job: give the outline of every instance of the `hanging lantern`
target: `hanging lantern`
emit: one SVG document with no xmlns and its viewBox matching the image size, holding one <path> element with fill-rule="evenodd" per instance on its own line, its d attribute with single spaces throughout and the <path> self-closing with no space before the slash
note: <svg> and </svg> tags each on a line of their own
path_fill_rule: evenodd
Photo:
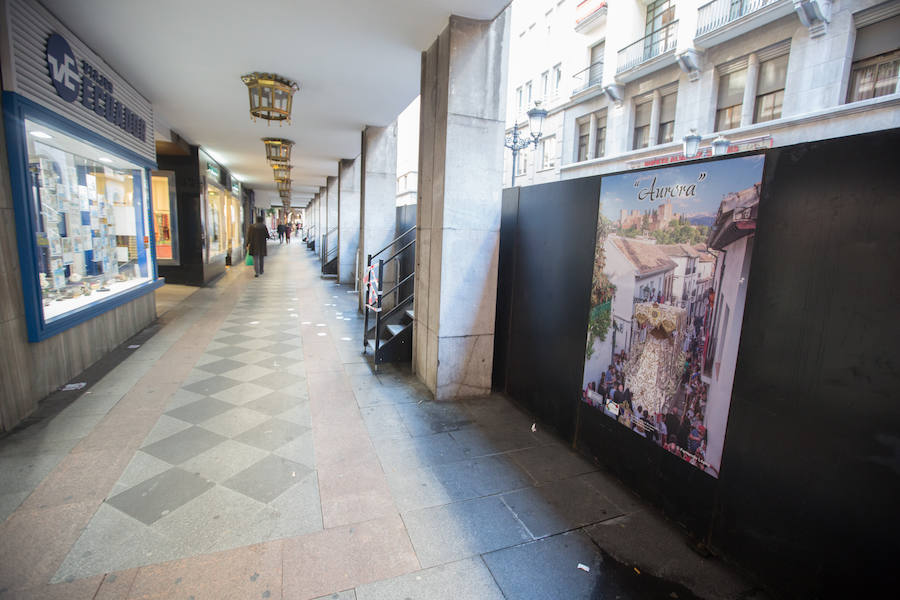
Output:
<svg viewBox="0 0 900 600">
<path fill-rule="evenodd" d="M 274 74 L 254 72 L 241 77 L 242 81 L 247 85 L 249 93 L 250 111 L 252 119 L 262 118 L 268 121 L 286 121 L 290 123 L 293 94 L 299 90 L 299 86 L 293 81 Z"/>
<path fill-rule="evenodd" d="M 286 164 L 273 164 L 273 173 L 275 181 L 290 180 L 291 174 L 292 165 Z"/>
<path fill-rule="evenodd" d="M 286 179 L 284 180 L 280 180 L 276 181 L 278 191 L 281 193 L 285 193 L 285 192 L 289 194 L 291 190 L 291 179 Z"/>
<path fill-rule="evenodd" d="M 270 163 L 286 163 L 290 162 L 292 146 L 294 142 L 290 140 L 279 138 L 261 138 L 265 145 L 267 159 Z"/>
</svg>

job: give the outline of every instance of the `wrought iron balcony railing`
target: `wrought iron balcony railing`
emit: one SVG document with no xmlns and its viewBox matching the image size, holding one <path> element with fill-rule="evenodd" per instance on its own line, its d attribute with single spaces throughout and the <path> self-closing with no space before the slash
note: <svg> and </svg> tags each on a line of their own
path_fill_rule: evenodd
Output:
<svg viewBox="0 0 900 600">
<path fill-rule="evenodd" d="M 622 73 L 658 56 L 676 48 L 678 20 L 676 20 L 633 43 L 618 52 L 618 58 L 617 73 Z"/>
<path fill-rule="evenodd" d="M 573 75 L 573 80 L 576 82 L 572 93 L 575 94 L 584 90 L 594 85 L 598 85 L 601 83 L 603 74 L 603 61 L 599 61 Z"/>
<path fill-rule="evenodd" d="M 781 0 L 715 0 L 703 5 L 698 10 L 698 22 L 696 36 L 704 35 L 738 19 L 780 1 Z"/>
</svg>

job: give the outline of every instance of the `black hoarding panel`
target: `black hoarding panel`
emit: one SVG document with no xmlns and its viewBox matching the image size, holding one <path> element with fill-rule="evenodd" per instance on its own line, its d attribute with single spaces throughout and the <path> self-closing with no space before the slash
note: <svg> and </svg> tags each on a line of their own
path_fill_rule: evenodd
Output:
<svg viewBox="0 0 900 600">
<path fill-rule="evenodd" d="M 900 486 L 900 322 L 896 309 L 900 303 L 900 132 L 894 130 L 768 151 L 755 249 L 720 482 L 718 514 L 712 539 L 728 556 L 763 575 L 792 597 L 835 596 L 848 591 L 872 590 L 874 582 L 897 576 Z"/>
<path fill-rule="evenodd" d="M 506 385 L 507 392 L 568 440 L 574 435 L 575 415 L 582 369 L 591 267 L 596 226 L 600 178 L 594 177 L 522 188 L 519 192 L 517 223 L 514 247 L 515 276 L 511 286 Z M 501 258 L 504 268 L 509 263 Z"/>
</svg>

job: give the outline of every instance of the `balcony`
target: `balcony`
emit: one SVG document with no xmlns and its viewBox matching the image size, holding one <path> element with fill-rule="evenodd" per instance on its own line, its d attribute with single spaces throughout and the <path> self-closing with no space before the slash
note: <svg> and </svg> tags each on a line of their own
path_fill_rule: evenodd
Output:
<svg viewBox="0 0 900 600">
<path fill-rule="evenodd" d="M 674 51 L 676 47 L 678 21 L 676 20 L 644 37 L 618 52 L 618 62 L 616 74 L 617 81 L 628 82 L 643 76 L 650 72 L 675 63 Z"/>
<path fill-rule="evenodd" d="M 590 66 L 572 76 L 575 84 L 572 93 L 573 97 L 579 95 L 583 92 L 595 86 L 599 87 L 602 81 L 603 71 L 603 61 L 599 61 L 591 64 Z"/>
<path fill-rule="evenodd" d="M 697 47 L 708 48 L 729 40 L 795 12 L 791 0 L 714 0 L 698 8 L 698 24 L 694 42 Z"/>
<path fill-rule="evenodd" d="M 602 23 L 607 13 L 607 4 L 606 0 L 584 0 L 576 6 L 575 23 L 575 31 L 579 33 L 584 33 L 594 29 Z"/>
</svg>

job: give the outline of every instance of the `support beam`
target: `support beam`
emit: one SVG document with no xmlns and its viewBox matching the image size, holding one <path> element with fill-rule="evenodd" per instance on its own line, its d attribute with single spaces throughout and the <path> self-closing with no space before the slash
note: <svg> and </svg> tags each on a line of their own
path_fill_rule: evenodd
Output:
<svg viewBox="0 0 900 600">
<path fill-rule="evenodd" d="M 340 160 L 339 174 L 338 254 L 338 282 L 352 285 L 356 276 L 357 256 L 359 245 L 360 223 L 360 171 L 361 156 L 351 159 Z"/>
<path fill-rule="evenodd" d="M 414 363 L 415 371 L 439 401 L 490 393 L 493 350 L 505 124 L 504 114 L 509 33 L 509 8 L 492 21 L 479 21 L 452 16 L 449 24 L 422 58 L 419 175 L 418 236 L 416 257 Z"/>
<path fill-rule="evenodd" d="M 368 126 L 362 133 L 362 162 L 360 237 L 361 258 L 360 263 L 360 282 L 363 278 L 368 255 L 373 254 L 385 246 L 400 232 L 396 232 L 396 174 L 397 152 L 397 121 L 384 128 Z M 359 306 L 363 310 L 365 290 L 360 285 Z"/>
</svg>

